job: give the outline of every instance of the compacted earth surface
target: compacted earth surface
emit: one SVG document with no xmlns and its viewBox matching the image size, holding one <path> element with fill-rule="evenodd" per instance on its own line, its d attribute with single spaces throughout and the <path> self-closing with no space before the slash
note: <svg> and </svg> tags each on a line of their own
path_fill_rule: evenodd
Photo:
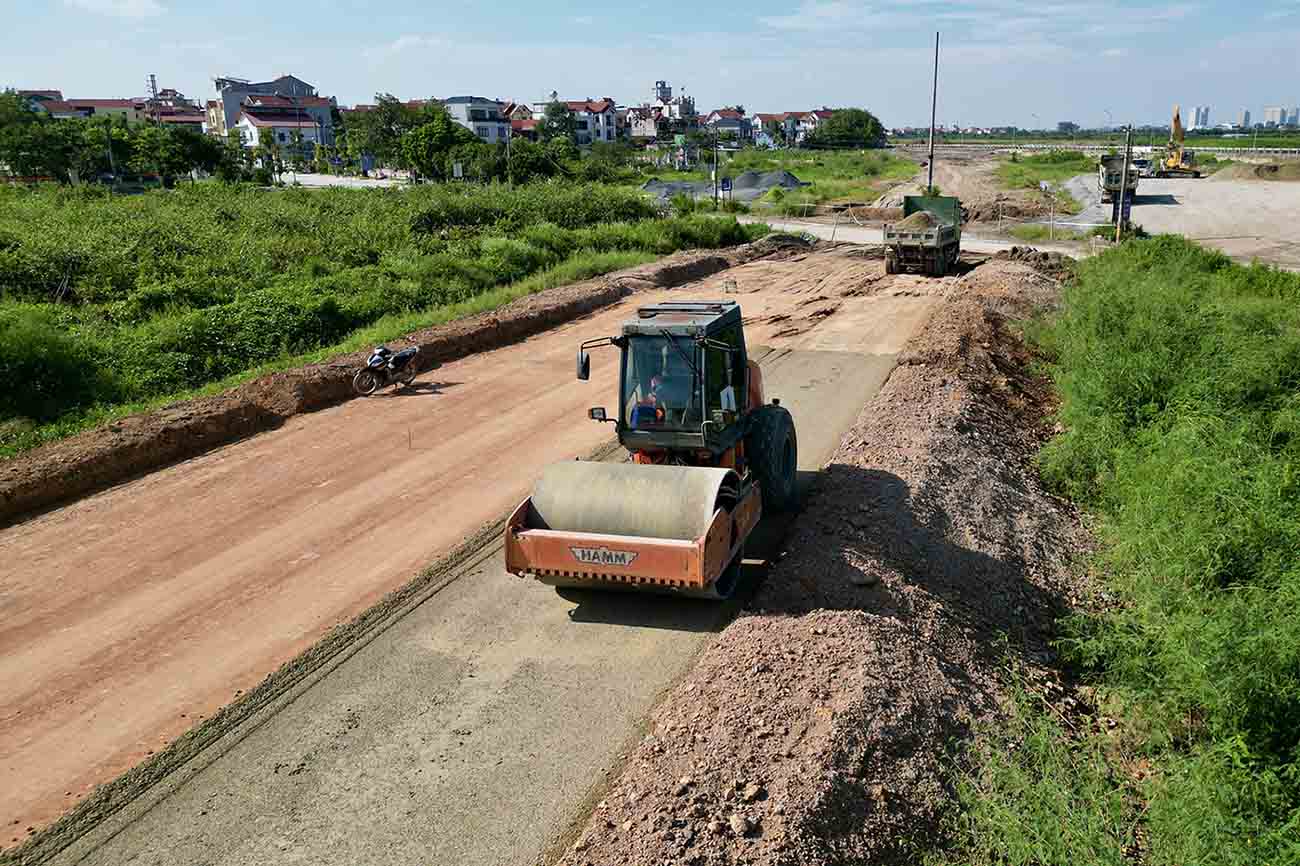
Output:
<svg viewBox="0 0 1300 866">
<path fill-rule="evenodd" d="M 1051 665 L 1051 622 L 1077 598 L 1071 561 L 1087 540 L 1073 507 L 1042 490 L 1031 457 L 1048 433 L 1049 390 L 1027 372 L 1027 352 L 1009 322 L 1053 303 L 1058 283 L 1018 261 L 989 262 L 950 286 L 928 323 L 908 343 L 887 383 L 861 413 L 820 476 L 814 497 L 785 545 L 786 554 L 767 576 L 746 608 L 656 709 L 649 729 L 562 859 L 565 864 L 718 863 L 789 864 L 904 862 L 941 841 L 941 817 L 948 806 L 951 762 L 976 723 L 996 717 L 1003 688 L 999 675 L 1010 655 L 1028 667 Z"/>
<path fill-rule="evenodd" d="M 946 802 L 948 744 L 997 712 L 1000 668 L 1009 652 L 1030 665 L 1050 665 L 1050 621 L 1071 602 L 1069 557 L 1083 542 L 1075 514 L 1039 488 L 1029 458 L 1045 433 L 1046 393 L 1010 323 L 1055 300 L 1060 257 L 1010 252 L 944 279 L 884 274 L 877 249 L 788 243 L 668 291 L 662 278 L 616 289 L 636 295 L 524 340 L 443 364 L 404 396 L 346 402 L 10 527 L 0 534 L 0 555 L 24 565 L 4 582 L 12 613 L 0 634 L 5 715 L 2 799 L 18 863 L 455 862 L 459 863 L 834 862 L 903 856 L 928 840 Z M 744 601 L 721 605 L 604 593 L 566 597 L 504 572 L 497 518 L 521 499 L 546 463 L 605 449 L 609 432 L 585 421 L 585 406 L 609 401 L 618 380 L 612 357 L 595 359 L 592 383 L 573 382 L 572 353 L 580 339 L 611 334 L 638 303 L 671 297 L 735 297 L 768 388 L 796 417 L 807 511 L 763 530 Z"/>
</svg>

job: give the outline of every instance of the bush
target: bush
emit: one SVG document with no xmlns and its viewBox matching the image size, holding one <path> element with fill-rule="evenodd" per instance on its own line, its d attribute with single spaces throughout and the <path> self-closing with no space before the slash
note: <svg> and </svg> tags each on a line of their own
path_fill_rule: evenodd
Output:
<svg viewBox="0 0 1300 866">
<path fill-rule="evenodd" d="M 72 406 L 83 405 L 98 399 L 113 399 L 116 384 L 101 372 L 94 345 L 67 330 L 53 311 L 32 305 L 0 306 L 0 379 L 6 383 L 0 394 L 0 417 L 25 417 L 41 421 L 51 420 Z"/>
<path fill-rule="evenodd" d="M 0 189 L 0 318 L 7 330 L 4 361 L 10 380 L 29 383 L 0 403 L 0 421 L 17 414 L 46 421 L 67 413 L 84 418 L 91 407 L 145 401 L 213 382 L 252 367 L 338 343 L 350 333 L 382 319 L 468 302 L 490 290 L 556 269 L 575 255 L 640 256 L 743 242 L 759 230 L 714 217 L 659 220 L 654 205 L 634 191 L 576 184 L 545 183 L 521 188 L 424 186 L 403 190 L 264 190 L 246 186 L 188 185 L 167 194 L 108 197 L 71 190 Z"/>
<path fill-rule="evenodd" d="M 1153 768 L 1140 790 L 1149 838 L 1147 862 L 1161 864 L 1298 862 L 1300 841 L 1300 276 L 1261 266 L 1244 267 L 1180 238 L 1131 241 L 1078 265 L 1077 283 L 1067 289 L 1063 311 L 1044 333 L 1044 347 L 1055 355 L 1053 373 L 1062 398 L 1060 417 L 1066 431 L 1042 453 L 1043 475 L 1056 487 L 1097 511 L 1105 545 L 1094 573 L 1105 575 L 1117 602 L 1100 614 L 1068 619 L 1063 648 L 1109 704 L 1127 719 L 1131 742 L 1123 752 L 1145 756 Z M 1071 824 L 1091 822 L 1104 807 L 1084 777 L 1057 772 L 1054 795 L 1073 802 Z M 1044 793 L 995 782 L 982 793 L 1020 814 L 1032 814 Z M 1008 822 L 980 821 L 975 850 L 1000 847 Z M 1117 778 L 1126 776 L 1115 747 L 1084 737 L 1081 748 L 1107 757 Z M 1064 859 L 1081 864 L 1115 862 L 1114 849 L 1106 856 L 1083 849 Z M 1039 851 L 997 862 L 1050 862 Z"/>
</svg>

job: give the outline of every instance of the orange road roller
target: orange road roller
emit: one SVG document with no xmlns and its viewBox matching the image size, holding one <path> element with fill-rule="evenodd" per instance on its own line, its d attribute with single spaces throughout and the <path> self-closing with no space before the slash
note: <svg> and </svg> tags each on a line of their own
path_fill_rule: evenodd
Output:
<svg viewBox="0 0 1300 866">
<path fill-rule="evenodd" d="M 734 301 L 690 301 L 643 305 L 617 336 L 582 342 L 577 359 L 577 379 L 590 379 L 590 349 L 612 345 L 622 353 L 618 411 L 612 418 L 603 407 L 588 410 L 592 421 L 614 423 L 620 443 L 630 454 L 626 463 L 571 461 L 548 466 L 529 497 L 510 516 L 504 535 L 507 571 L 558 587 L 627 589 L 718 599 L 728 598 L 735 590 L 747 540 L 765 510 L 786 511 L 796 506 L 797 435 L 791 414 L 775 400 L 766 402 L 760 369 L 747 355 L 740 307 Z"/>
</svg>

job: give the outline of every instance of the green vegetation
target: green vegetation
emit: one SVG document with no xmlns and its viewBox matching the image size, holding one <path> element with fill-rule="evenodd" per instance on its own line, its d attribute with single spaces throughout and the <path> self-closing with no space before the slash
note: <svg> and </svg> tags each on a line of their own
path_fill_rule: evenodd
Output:
<svg viewBox="0 0 1300 866">
<path fill-rule="evenodd" d="M 1123 849 L 1142 838 L 1142 863 L 1282 864 L 1300 862 L 1300 276 L 1261 266 L 1243 267 L 1180 238 L 1163 236 L 1126 244 L 1078 265 L 1078 282 L 1066 290 L 1064 309 L 1039 334 L 1062 398 L 1060 418 L 1066 430 L 1042 454 L 1042 472 L 1051 485 L 1096 512 L 1103 544 L 1093 573 L 1104 576 L 1107 598 L 1095 612 L 1069 618 L 1062 647 L 1103 713 L 1120 722 L 1112 732 L 1084 717 L 1070 728 L 1022 698 L 1008 730 L 992 737 L 992 751 L 958 789 L 966 812 L 957 825 L 960 862 L 1111 864 L 1127 862 Z"/>
<path fill-rule="evenodd" d="M 547 284 L 689 247 L 720 247 L 753 239 L 765 230 L 710 215 L 661 218 L 653 205 L 637 193 L 599 185 L 546 183 L 524 187 L 428 185 L 404 190 L 269 190 L 211 184 L 128 197 L 57 187 L 0 190 L 0 373 L 10 385 L 0 396 L 0 445 L 7 454 L 66 432 L 122 407 L 182 393 L 273 363 L 341 344 L 360 329 L 396 327 L 494 303 Z"/>
<path fill-rule="evenodd" d="M 1055 199 L 1057 210 L 1063 213 L 1078 213 L 1082 205 L 1060 186 L 1066 181 L 1081 174 L 1096 173 L 1097 159 L 1093 156 L 1075 151 L 1055 150 L 1044 153 L 1027 156 L 1013 154 L 998 166 L 997 173 L 1000 182 L 1009 189 L 1038 189 L 1043 182 L 1048 183 Z"/>
<path fill-rule="evenodd" d="M 1057 150 L 1028 156 L 1017 156 L 1005 160 L 998 166 L 997 174 L 1003 185 L 1012 189 L 1020 188 L 1037 189 L 1043 180 L 1055 185 L 1081 174 L 1095 174 L 1097 167 L 1097 157 L 1075 151 Z"/>
<path fill-rule="evenodd" d="M 91 179 L 112 173 L 118 176 L 151 177 L 154 183 L 172 184 L 175 178 L 196 169 L 211 173 L 238 171 L 239 160 L 225 143 L 189 129 L 141 124 L 129 124 L 123 119 L 94 118 L 57 120 L 33 110 L 12 91 L 0 92 L 0 164 L 7 173 L 23 178 L 43 178 L 66 182 L 73 178 Z"/>
<path fill-rule="evenodd" d="M 1085 240 L 1093 233 L 1089 232 L 1082 232 L 1067 228 L 1059 227 L 1053 231 L 1050 226 L 1036 223 L 1015 225 L 1008 230 L 1009 234 L 1018 239 L 1028 242 L 1039 242 L 1053 240 Z"/>
</svg>

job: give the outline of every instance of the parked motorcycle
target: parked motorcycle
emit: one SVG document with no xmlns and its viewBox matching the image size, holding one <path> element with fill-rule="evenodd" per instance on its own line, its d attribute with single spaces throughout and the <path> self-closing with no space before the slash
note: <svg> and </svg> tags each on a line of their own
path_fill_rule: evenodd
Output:
<svg viewBox="0 0 1300 866">
<path fill-rule="evenodd" d="M 419 351 L 418 347 L 410 347 L 395 353 L 386 346 L 381 345 L 374 349 L 366 365 L 354 375 L 353 386 L 357 393 L 363 396 L 369 396 L 381 387 L 389 385 L 397 385 L 410 386 L 418 371 L 415 357 Z"/>
</svg>

